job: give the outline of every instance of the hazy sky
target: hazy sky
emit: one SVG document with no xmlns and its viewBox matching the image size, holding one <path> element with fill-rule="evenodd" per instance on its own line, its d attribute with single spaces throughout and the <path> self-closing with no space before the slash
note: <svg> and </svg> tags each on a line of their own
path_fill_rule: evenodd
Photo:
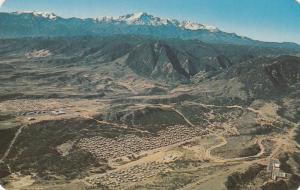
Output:
<svg viewBox="0 0 300 190">
<path fill-rule="evenodd" d="M 60 16 L 67 17 L 82 17 L 115 16 L 123 15 L 128 13 L 137 12 L 146 12 L 153 15 L 162 17 L 173 18 L 181 20 L 189 20 L 218 27 L 218 28 L 227 32 L 234 32 L 240 35 L 247 36 L 255 39 L 267 41 L 288 41 L 300 43 L 300 0 L 6 0 L 0 9 L 1 12 L 24 11 L 42 11 L 53 12 Z M 0 0 L 1 5 L 4 0 Z"/>
</svg>

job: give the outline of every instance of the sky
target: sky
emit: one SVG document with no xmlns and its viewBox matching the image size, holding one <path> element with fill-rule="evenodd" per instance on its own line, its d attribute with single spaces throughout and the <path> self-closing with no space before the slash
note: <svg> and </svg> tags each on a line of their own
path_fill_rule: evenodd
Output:
<svg viewBox="0 0 300 190">
<path fill-rule="evenodd" d="M 255 39 L 265 41 L 271 41 L 282 42 L 284 41 L 300 43 L 300 0 L 5 0 L 0 0 L 0 12 L 29 11 L 39 11 L 52 12 L 63 17 L 79 17 L 81 18 L 107 16 L 118 16 L 136 12 L 146 12 L 155 16 L 183 20 L 190 20 L 194 22 L 198 22 L 203 24 L 215 26 L 224 31 L 228 32 L 232 32 Z"/>
</svg>

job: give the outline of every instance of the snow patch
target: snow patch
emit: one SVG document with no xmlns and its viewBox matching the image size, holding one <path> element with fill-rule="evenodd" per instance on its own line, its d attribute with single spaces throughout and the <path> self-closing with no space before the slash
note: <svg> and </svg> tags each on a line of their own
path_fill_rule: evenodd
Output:
<svg viewBox="0 0 300 190">
<path fill-rule="evenodd" d="M 181 28 L 187 30 L 194 30 L 192 31 L 201 30 L 207 30 L 211 32 L 215 32 L 219 31 L 219 29 L 213 26 L 208 26 L 201 24 L 188 21 L 184 21 L 180 22 L 180 21 L 174 19 L 162 18 L 153 16 L 143 12 L 139 12 L 139 13 L 128 14 L 123 16 L 117 17 L 102 17 L 96 20 L 102 22 L 120 23 L 124 23 L 130 25 L 139 25 L 160 26 L 173 26 L 179 28 Z"/>
<path fill-rule="evenodd" d="M 168 19 L 164 19 L 157 17 L 152 16 L 154 15 L 150 15 L 146 13 L 140 12 L 142 13 L 135 13 L 122 16 L 118 17 L 120 18 L 115 19 L 115 21 L 122 22 L 124 22 L 128 24 L 141 25 L 147 25 L 158 26 L 172 24 L 172 21 Z"/>
<path fill-rule="evenodd" d="M 58 18 L 58 16 L 53 13 L 44 12 L 34 11 L 18 11 L 13 13 L 18 15 L 27 14 L 32 14 L 33 16 L 46 18 L 49 19 L 54 20 Z"/>
<path fill-rule="evenodd" d="M 115 17 L 103 16 L 105 17 L 93 18 L 92 21 L 95 22 L 113 24 L 120 24 L 135 25 L 156 26 L 172 26 L 186 30 L 190 30 L 194 31 L 201 30 L 206 30 L 210 32 L 217 32 L 220 30 L 219 29 L 213 26 L 204 25 L 202 24 L 189 21 L 182 21 L 182 22 L 174 19 L 162 18 L 151 15 L 144 12 L 137 12 L 139 13 L 128 14 L 123 16 Z M 33 16 L 46 18 L 51 20 L 55 20 L 59 17 L 58 16 L 52 13 L 43 12 L 31 11 L 27 11 L 23 12 L 16 12 L 13 14 L 32 14 Z M 85 20 L 90 20 L 88 19 L 82 19 Z"/>
<path fill-rule="evenodd" d="M 196 23 L 189 21 L 185 21 L 181 22 L 179 26 L 182 28 L 189 30 L 194 30 L 192 31 L 199 30 L 209 30 L 211 32 L 216 32 L 219 30 L 216 27 L 212 26 L 207 26 L 202 24 Z"/>
</svg>

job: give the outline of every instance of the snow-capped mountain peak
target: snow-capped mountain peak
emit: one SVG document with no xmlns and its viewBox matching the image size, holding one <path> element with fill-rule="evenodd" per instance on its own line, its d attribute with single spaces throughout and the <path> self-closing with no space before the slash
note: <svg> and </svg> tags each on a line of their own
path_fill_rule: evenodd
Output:
<svg viewBox="0 0 300 190">
<path fill-rule="evenodd" d="M 52 20 L 57 19 L 57 15 L 53 14 L 55 13 L 40 12 L 36 12 L 32 13 L 36 16 L 39 16 L 50 19 Z"/>
<path fill-rule="evenodd" d="M 128 14 L 127 15 L 116 17 L 109 17 L 107 16 L 93 19 L 94 22 L 98 23 L 119 24 L 135 25 L 137 26 L 141 25 L 148 26 L 171 26 L 184 30 L 196 31 L 201 30 L 206 30 L 210 32 L 217 32 L 220 30 L 217 28 L 212 26 L 208 26 L 201 24 L 189 21 L 179 21 L 174 19 L 162 18 L 151 15 L 144 12 L 140 12 L 136 13 Z M 51 20 L 55 20 L 59 17 L 53 13 L 41 12 L 33 11 L 27 12 L 29 11 L 25 12 L 14 12 L 14 14 L 18 14 L 19 15 L 24 14 L 28 14 L 32 15 L 36 17 L 42 17 Z M 88 19 L 81 19 L 84 20 L 90 20 Z"/>
<path fill-rule="evenodd" d="M 18 15 L 25 14 L 30 14 L 37 17 L 41 17 L 46 18 L 51 20 L 55 20 L 59 17 L 53 13 L 46 12 L 34 11 L 21 11 L 23 12 L 17 11 L 19 12 L 15 12 L 13 13 Z"/>
<path fill-rule="evenodd" d="M 147 15 L 149 14 L 143 12 L 139 12 L 139 13 L 128 14 L 124 16 L 120 16 L 119 19 L 122 20 L 131 21 L 133 22 L 139 20 L 146 19 L 150 19 L 148 18 L 152 16 L 151 15 Z"/>
<path fill-rule="evenodd" d="M 135 13 L 122 16 L 116 19 L 117 21 L 124 22 L 128 24 L 141 25 L 148 25 L 157 26 L 170 24 L 170 20 L 168 19 L 164 19 L 157 17 L 152 16 L 154 15 L 150 15 L 146 13 L 142 12 L 138 13 Z"/>
<path fill-rule="evenodd" d="M 100 23 L 101 22 L 124 23 L 130 25 L 139 25 L 160 26 L 168 26 L 166 25 L 172 26 L 186 30 L 194 30 L 192 31 L 201 30 L 207 30 L 211 32 L 215 32 L 219 31 L 216 27 L 203 25 L 203 24 L 196 23 L 188 21 L 183 21 L 181 22 L 177 20 L 157 17 L 154 16 L 143 12 L 139 12 L 139 13 L 128 14 L 123 16 L 117 17 L 104 17 L 97 19 Z"/>
<path fill-rule="evenodd" d="M 215 32 L 219 31 L 218 28 L 217 28 L 213 26 L 207 26 L 202 24 L 196 23 L 189 21 L 185 21 L 181 22 L 179 26 L 185 29 L 190 30 L 209 30 L 211 32 Z"/>
</svg>

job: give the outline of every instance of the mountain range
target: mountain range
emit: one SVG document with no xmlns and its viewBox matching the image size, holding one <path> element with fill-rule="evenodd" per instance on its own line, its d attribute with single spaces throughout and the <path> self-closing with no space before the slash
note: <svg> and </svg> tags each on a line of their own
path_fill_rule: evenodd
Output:
<svg viewBox="0 0 300 190">
<path fill-rule="evenodd" d="M 145 13 L 138 13 L 130 14 L 118 17 L 112 17 L 90 18 L 83 19 L 79 18 L 63 18 L 52 13 L 34 12 L 14 12 L 12 13 L 0 13 L 0 38 L 42 37 L 85 36 L 97 36 L 126 35 L 136 35 L 153 37 L 163 39 L 175 38 L 184 39 L 196 39 L 208 43 L 234 44 L 239 45 L 251 45 L 269 47 L 287 48 L 291 49 L 300 48 L 299 44 L 284 42 L 286 43 L 278 43 L 262 42 L 238 35 L 234 33 L 229 33 L 222 31 L 216 27 L 208 26 L 201 24 L 188 21 L 180 21 L 172 19 L 166 19 L 158 17 Z"/>
<path fill-rule="evenodd" d="M 216 27 L 191 22 L 160 18 L 144 13 L 130 14 L 118 17 L 86 18 L 63 18 L 52 13 L 34 12 L 0 13 L 0 184 L 7 189 L 57 190 L 120 189 L 136 190 L 145 189 L 167 190 L 172 189 L 208 190 L 213 189 L 236 190 L 254 189 L 261 190 L 285 190 L 298 189 L 300 182 L 300 45 L 292 43 L 273 43 L 259 41 L 222 31 Z"/>
</svg>

